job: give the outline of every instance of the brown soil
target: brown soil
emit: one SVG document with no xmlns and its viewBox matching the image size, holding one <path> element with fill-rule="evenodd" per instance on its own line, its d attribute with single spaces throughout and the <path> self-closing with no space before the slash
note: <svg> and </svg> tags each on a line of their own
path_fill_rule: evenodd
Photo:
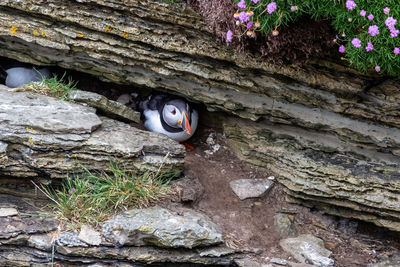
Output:
<svg viewBox="0 0 400 267">
<path fill-rule="evenodd" d="M 233 192 L 228 185 L 231 180 L 243 178 L 264 178 L 270 176 L 270 173 L 258 169 L 249 165 L 238 159 L 226 145 L 222 133 L 216 133 L 216 143 L 221 145 L 221 149 L 210 156 L 205 151 L 210 150 L 211 146 L 206 143 L 207 136 L 214 130 L 204 129 L 189 143 L 197 148 L 193 151 L 188 151 L 186 158 L 186 175 L 197 178 L 205 189 L 201 199 L 192 205 L 195 210 L 205 213 L 216 223 L 222 227 L 229 247 L 242 248 L 260 252 L 251 254 L 254 259 L 262 263 L 267 264 L 271 258 L 276 257 L 296 261 L 280 248 L 279 241 L 289 236 L 282 236 L 274 226 L 274 216 L 279 213 L 285 213 L 293 216 L 296 235 L 310 233 L 324 240 L 325 246 L 333 252 L 332 257 L 335 261 L 335 266 L 365 266 L 369 263 L 377 262 L 381 259 L 396 253 L 399 249 L 398 234 L 355 220 L 342 219 L 322 214 L 317 211 L 313 211 L 305 207 L 286 203 L 284 187 L 277 183 L 263 198 L 240 200 Z"/>
</svg>

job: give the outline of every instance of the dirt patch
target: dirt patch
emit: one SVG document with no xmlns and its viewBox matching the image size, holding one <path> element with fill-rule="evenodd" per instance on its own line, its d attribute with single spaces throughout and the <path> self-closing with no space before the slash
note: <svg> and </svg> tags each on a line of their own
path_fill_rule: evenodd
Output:
<svg viewBox="0 0 400 267">
<path fill-rule="evenodd" d="M 274 225 L 274 216 L 280 213 L 290 215 L 293 219 L 293 224 L 297 235 L 310 233 L 324 240 L 325 246 L 333 252 L 332 257 L 335 261 L 335 266 L 364 266 L 396 253 L 400 247 L 398 240 L 399 234 L 391 232 L 373 225 L 355 220 L 341 219 L 336 217 L 324 215 L 320 212 L 286 202 L 284 187 L 276 182 L 273 187 L 266 195 L 260 198 L 241 200 L 234 194 L 229 185 L 230 180 L 245 178 L 263 178 L 270 177 L 270 173 L 258 169 L 239 160 L 226 145 L 223 134 L 210 129 L 201 129 L 195 138 L 189 143 L 197 149 L 187 152 L 186 161 L 186 175 L 197 178 L 204 188 L 204 192 L 200 200 L 193 204 L 192 208 L 206 214 L 222 227 L 229 246 L 247 249 L 258 253 L 252 254 L 253 258 L 262 263 L 268 263 L 271 258 L 276 257 L 294 261 L 289 255 L 280 248 L 279 241 L 287 236 L 280 234 Z M 212 154 L 212 146 L 205 141 L 211 133 L 216 135 L 215 141 L 221 148 Z"/>
</svg>

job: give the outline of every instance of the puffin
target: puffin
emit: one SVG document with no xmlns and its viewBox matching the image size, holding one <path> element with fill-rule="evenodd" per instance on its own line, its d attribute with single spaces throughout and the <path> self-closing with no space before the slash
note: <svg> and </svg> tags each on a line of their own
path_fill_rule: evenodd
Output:
<svg viewBox="0 0 400 267">
<path fill-rule="evenodd" d="M 197 128 L 198 124 L 198 114 L 197 110 L 193 109 L 189 103 L 185 99 L 166 94 L 154 94 L 149 96 L 146 100 L 139 102 L 139 110 L 141 113 L 145 128 L 150 131 L 160 133 L 166 135 L 172 139 L 182 143 L 187 140 L 193 135 Z"/>
<path fill-rule="evenodd" d="M 6 86 L 11 88 L 15 88 L 28 83 L 42 80 L 43 79 L 50 78 L 51 74 L 49 68 L 23 67 L 12 67 L 1 72 L 2 79 L 3 79 Z"/>
</svg>

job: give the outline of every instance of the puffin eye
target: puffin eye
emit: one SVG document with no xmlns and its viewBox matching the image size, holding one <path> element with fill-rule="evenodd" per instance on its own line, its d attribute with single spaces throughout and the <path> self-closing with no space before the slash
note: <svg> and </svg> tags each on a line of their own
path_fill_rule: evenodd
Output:
<svg viewBox="0 0 400 267">
<path fill-rule="evenodd" d="M 176 109 L 175 108 L 170 112 L 174 115 L 176 115 Z"/>
</svg>

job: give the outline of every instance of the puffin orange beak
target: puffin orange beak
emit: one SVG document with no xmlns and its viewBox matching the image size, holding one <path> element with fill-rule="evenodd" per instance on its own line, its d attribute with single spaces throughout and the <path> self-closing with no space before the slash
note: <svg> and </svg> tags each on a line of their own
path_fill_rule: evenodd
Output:
<svg viewBox="0 0 400 267">
<path fill-rule="evenodd" d="M 183 130 L 189 134 L 191 134 L 191 129 L 190 125 L 189 120 L 185 111 L 183 113 L 182 126 Z"/>
</svg>

